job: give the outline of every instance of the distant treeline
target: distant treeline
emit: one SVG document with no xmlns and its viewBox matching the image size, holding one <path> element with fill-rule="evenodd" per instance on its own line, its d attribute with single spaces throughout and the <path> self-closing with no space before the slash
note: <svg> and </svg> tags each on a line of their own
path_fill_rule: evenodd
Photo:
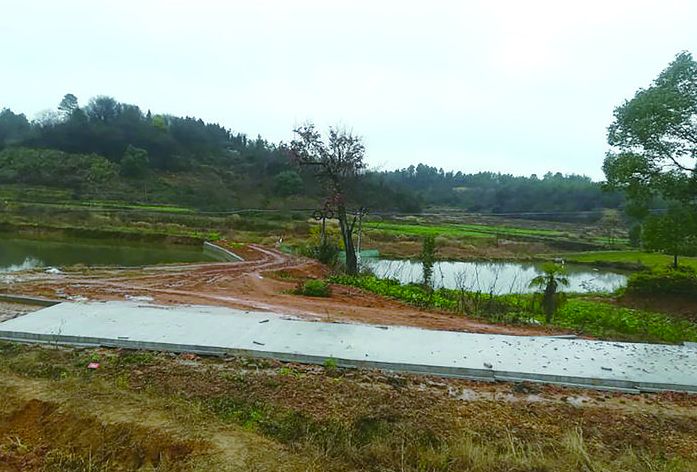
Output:
<svg viewBox="0 0 697 472">
<path fill-rule="evenodd" d="M 258 137 L 254 139 L 200 119 L 152 113 L 105 96 L 95 97 L 82 107 L 76 97 L 68 93 L 54 111 L 46 111 L 33 121 L 8 109 L 0 110 L 0 183 L 70 189 L 76 198 L 114 199 L 134 202 L 175 204 L 210 210 L 237 208 L 312 208 L 322 204 L 320 185 L 308 169 L 299 169 L 289 158 L 282 143 L 275 144 Z M 499 213 L 534 212 L 576 212 L 618 207 L 622 202 L 621 196 L 604 193 L 598 184 L 583 176 L 550 174 L 541 177 L 520 177 L 490 173 L 467 174 L 448 172 L 421 164 L 397 171 L 366 173 L 352 182 L 348 193 L 352 204 L 376 209 L 416 213 L 429 206 L 447 206 L 476 212 Z"/>
<path fill-rule="evenodd" d="M 382 173 L 387 184 L 410 189 L 422 201 L 434 206 L 461 208 L 474 212 L 491 213 L 555 213 L 588 212 L 608 208 L 618 208 L 623 202 L 622 194 L 603 192 L 600 184 L 592 181 L 589 177 L 577 175 L 564 175 L 550 172 L 541 177 L 534 175 L 527 177 L 488 172 L 465 174 L 461 172 L 446 172 L 442 169 L 421 164 L 404 169 Z"/>
</svg>

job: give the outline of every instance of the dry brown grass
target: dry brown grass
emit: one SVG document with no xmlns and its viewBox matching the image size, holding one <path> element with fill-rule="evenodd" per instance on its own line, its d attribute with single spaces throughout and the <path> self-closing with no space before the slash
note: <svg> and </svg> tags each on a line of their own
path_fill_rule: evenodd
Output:
<svg viewBox="0 0 697 472">
<path fill-rule="evenodd" d="M 697 399 L 684 395 L 631 396 L 546 387 L 493 384 L 303 366 L 250 359 L 192 359 L 161 354 L 108 351 L 81 351 L 0 344 L 0 471 L 72 471 L 135 470 L 189 471 L 217 470 L 286 471 L 553 471 L 620 472 L 697 470 Z M 86 370 L 86 362 L 98 358 L 103 367 L 96 371 Z M 583 406 L 569 400 L 583 398 Z"/>
</svg>

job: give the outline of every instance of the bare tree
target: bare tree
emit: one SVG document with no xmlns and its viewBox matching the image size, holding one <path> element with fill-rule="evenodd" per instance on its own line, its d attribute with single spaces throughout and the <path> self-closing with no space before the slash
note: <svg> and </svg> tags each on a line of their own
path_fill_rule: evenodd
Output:
<svg viewBox="0 0 697 472">
<path fill-rule="evenodd" d="M 349 217 L 346 207 L 345 186 L 347 181 L 361 172 L 366 166 L 364 162 L 365 148 L 361 138 L 352 134 L 348 131 L 336 128 L 330 128 L 327 143 L 324 142 L 319 131 L 310 123 L 297 128 L 294 131 L 297 136 L 290 144 L 290 152 L 300 165 L 313 167 L 317 176 L 327 185 L 331 205 L 335 208 L 340 227 L 346 255 L 346 270 L 348 274 L 355 275 L 358 271 L 357 258 L 353 240 L 353 234 L 357 216 Z"/>
</svg>

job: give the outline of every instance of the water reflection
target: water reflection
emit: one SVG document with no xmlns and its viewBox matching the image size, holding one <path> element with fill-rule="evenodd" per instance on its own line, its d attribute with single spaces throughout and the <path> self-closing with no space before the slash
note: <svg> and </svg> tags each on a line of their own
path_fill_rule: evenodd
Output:
<svg viewBox="0 0 697 472">
<path fill-rule="evenodd" d="M 437 262 L 434 267 L 434 283 L 436 287 L 461 288 L 471 291 L 479 291 L 496 294 L 515 293 L 529 293 L 535 291 L 527 286 L 534 277 L 543 273 L 541 263 L 489 262 Z M 572 265 L 566 264 L 570 285 L 564 290 L 571 292 L 609 292 L 626 285 L 626 276 L 615 272 L 593 269 L 586 266 Z M 422 281 L 422 263 L 409 261 L 381 259 L 363 259 L 362 264 L 370 269 L 379 277 L 395 278 L 404 283 L 418 283 Z"/>
<path fill-rule="evenodd" d="M 25 239 L 13 237 L 9 238 L 0 236 L 0 273 L 8 273 L 41 267 L 61 267 L 81 264 L 88 266 L 115 265 L 120 266 L 138 266 L 165 263 L 176 263 L 212 261 L 217 260 L 214 256 L 204 252 L 201 247 L 152 243 L 148 244 L 128 243 L 117 241 L 72 240 L 66 239 L 40 240 Z"/>
</svg>

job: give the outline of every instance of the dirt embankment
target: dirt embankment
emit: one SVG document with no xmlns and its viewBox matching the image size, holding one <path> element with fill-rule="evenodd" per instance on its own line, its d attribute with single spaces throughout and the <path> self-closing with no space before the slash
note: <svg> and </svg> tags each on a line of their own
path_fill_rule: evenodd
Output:
<svg viewBox="0 0 697 472">
<path fill-rule="evenodd" d="M 176 355 L 101 349 L 65 349 L 0 343 L 0 472 L 116 471 L 147 470 L 176 471 L 383 471 L 387 470 L 422 471 L 590 471 L 625 472 L 697 470 L 697 398 L 686 394 L 652 394 L 632 395 L 529 384 L 491 383 L 284 363 L 260 359 L 230 358 L 202 358 L 189 354 Z M 87 362 L 100 361 L 99 369 L 87 370 Z"/>
<path fill-rule="evenodd" d="M 311 320 L 411 326 L 433 329 L 502 334 L 534 335 L 559 333 L 548 328 L 493 325 L 449 313 L 428 312 L 351 287 L 335 286 L 331 298 L 302 297 L 290 293 L 296 286 L 296 279 L 325 277 L 328 269 L 315 261 L 288 255 L 275 249 L 252 244 L 235 250 L 245 258 L 245 262 L 162 266 L 140 269 L 101 270 L 83 273 L 43 274 L 16 282 L 10 287 L 15 293 L 32 294 L 53 297 L 87 298 L 97 300 L 111 300 L 129 297 L 149 297 L 162 304 L 193 304 L 214 305 L 292 315 Z"/>
</svg>

